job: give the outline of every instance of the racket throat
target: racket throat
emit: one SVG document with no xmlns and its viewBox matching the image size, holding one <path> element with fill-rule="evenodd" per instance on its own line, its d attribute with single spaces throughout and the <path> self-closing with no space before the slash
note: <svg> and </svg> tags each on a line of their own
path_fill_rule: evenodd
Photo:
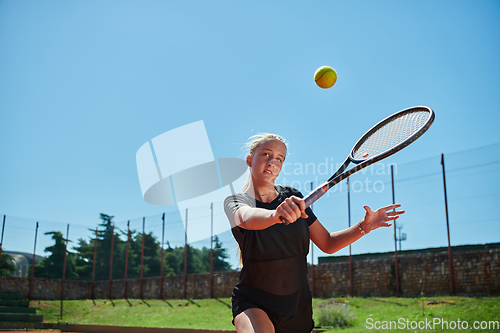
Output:
<svg viewBox="0 0 500 333">
<path fill-rule="evenodd" d="M 326 181 L 329 182 L 330 182 L 336 178 L 344 172 L 347 167 L 350 163 L 351 161 L 350 157 L 347 157 L 346 159 L 336 172 Z"/>
</svg>

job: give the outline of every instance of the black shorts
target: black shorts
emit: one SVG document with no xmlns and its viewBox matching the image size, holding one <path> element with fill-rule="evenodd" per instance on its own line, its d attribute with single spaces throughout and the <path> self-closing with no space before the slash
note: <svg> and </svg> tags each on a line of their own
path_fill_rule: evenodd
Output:
<svg viewBox="0 0 500 333">
<path fill-rule="evenodd" d="M 263 310 L 268 316 L 274 327 L 276 333 L 311 333 L 314 327 L 314 322 L 312 316 L 312 307 L 308 305 L 298 310 L 296 314 L 292 316 L 278 316 L 251 302 L 239 299 L 233 295 L 232 300 L 233 324 L 234 326 L 234 318 L 238 315 L 246 310 L 253 308 L 257 308 Z"/>
</svg>

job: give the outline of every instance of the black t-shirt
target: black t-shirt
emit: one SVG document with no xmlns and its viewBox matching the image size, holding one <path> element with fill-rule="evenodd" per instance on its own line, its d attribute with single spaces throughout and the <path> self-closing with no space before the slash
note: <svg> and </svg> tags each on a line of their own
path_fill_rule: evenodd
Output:
<svg viewBox="0 0 500 333">
<path fill-rule="evenodd" d="M 234 215 L 238 208 L 245 206 L 274 210 L 287 198 L 294 195 L 302 199 L 302 194 L 297 190 L 291 187 L 275 186 L 278 193 L 277 198 L 268 204 L 257 200 L 245 193 L 239 193 L 226 198 L 224 204 L 225 212 L 233 227 L 232 232 L 239 245 L 243 261 L 243 265 L 240 275 L 240 281 L 234 289 L 233 297 L 256 304 L 264 310 L 269 311 L 279 316 L 293 316 L 303 305 L 311 302 L 311 295 L 307 278 L 307 257 L 309 250 L 309 226 L 317 219 L 310 208 L 306 209 L 307 219 L 300 218 L 290 225 L 276 224 L 263 230 L 248 230 L 237 226 L 234 222 Z"/>
</svg>

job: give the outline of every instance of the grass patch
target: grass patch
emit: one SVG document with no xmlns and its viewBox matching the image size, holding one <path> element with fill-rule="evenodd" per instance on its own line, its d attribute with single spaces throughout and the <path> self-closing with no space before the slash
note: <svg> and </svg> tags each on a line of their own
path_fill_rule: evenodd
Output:
<svg viewBox="0 0 500 333">
<path fill-rule="evenodd" d="M 345 333 L 365 331 L 382 332 L 395 332 L 399 331 L 418 332 L 456 332 L 460 331 L 473 332 L 484 332 L 485 330 L 470 329 L 475 321 L 495 321 L 500 322 L 500 297 L 471 298 L 465 297 L 431 297 L 409 298 L 398 298 L 394 297 L 386 298 L 371 297 L 367 298 L 353 297 L 355 298 L 336 298 L 336 302 L 343 302 L 355 316 L 352 320 L 352 325 L 339 329 L 330 329 L 325 332 L 332 332 L 341 331 Z M 469 328 L 462 330 L 451 328 L 451 322 L 457 323 L 458 320 L 467 322 Z M 449 323 L 448 329 L 442 329 L 441 325 L 430 326 L 425 327 L 426 321 L 432 323 L 436 320 L 445 321 Z M 326 301 L 314 299 L 315 310 L 318 305 Z M 318 310 L 313 313 L 317 321 Z M 410 325 L 417 325 L 422 321 L 421 328 Z M 499 331 L 493 329 L 488 332 Z"/>
<path fill-rule="evenodd" d="M 150 327 L 185 328 L 223 330 L 233 330 L 230 298 L 218 299 L 182 300 L 158 300 L 122 299 L 110 301 L 101 299 L 95 300 L 84 300 L 64 301 L 62 321 L 74 324 Z M 31 305 L 38 307 L 43 314 L 60 314 L 60 301 L 38 301 Z M 43 321 L 50 322 L 56 322 L 60 319 L 55 316 L 47 316 Z"/>
<path fill-rule="evenodd" d="M 391 297 L 386 298 L 376 297 L 365 298 L 359 297 L 349 298 L 313 299 L 315 323 L 320 324 L 321 311 L 328 305 L 335 304 L 337 312 L 341 312 L 346 324 L 339 328 L 329 328 L 325 332 L 340 332 L 345 333 L 365 331 L 384 332 L 455 332 L 459 331 L 474 332 L 494 332 L 498 329 L 471 329 L 474 322 L 500 322 L 500 297 L 471 298 L 467 297 L 442 297 L 401 298 Z M 154 327 L 187 328 L 221 330 L 233 330 L 230 298 L 215 299 L 185 300 L 141 300 L 137 299 L 65 301 L 62 321 L 75 324 Z M 32 301 L 31 306 L 39 308 L 39 313 L 54 315 L 43 318 L 48 322 L 57 322 L 60 311 L 60 301 Z M 436 320 L 446 321 L 455 323 L 459 320 L 468 324 L 468 329 L 461 330 L 457 328 L 441 329 L 441 325 L 433 326 L 434 329 L 411 327 L 412 322 L 425 324 L 426 320 L 432 323 Z M 391 321 L 393 330 L 388 329 Z M 401 323 L 406 325 L 402 330 Z"/>
</svg>

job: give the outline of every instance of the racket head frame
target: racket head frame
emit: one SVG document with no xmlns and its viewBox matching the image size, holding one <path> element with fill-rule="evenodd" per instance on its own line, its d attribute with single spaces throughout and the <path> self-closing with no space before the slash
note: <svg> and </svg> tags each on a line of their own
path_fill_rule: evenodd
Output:
<svg viewBox="0 0 500 333">
<path fill-rule="evenodd" d="M 400 111 L 387 117 L 375 125 L 362 136 L 352 148 L 348 158 L 353 163 L 358 164 L 369 159 L 357 159 L 354 156 L 355 152 L 360 148 L 369 137 L 390 122 L 407 114 L 421 111 L 428 112 L 429 116 L 426 122 L 421 128 L 406 139 L 394 147 L 386 151 L 374 156 L 369 157 L 376 162 L 386 158 L 391 155 L 405 148 L 425 133 L 432 124 L 435 118 L 435 113 L 430 107 L 424 106 L 415 106 Z"/>
<path fill-rule="evenodd" d="M 435 118 L 435 114 L 433 110 L 426 106 L 415 106 L 400 111 L 387 117 L 375 125 L 362 136 L 353 147 L 347 158 L 338 170 L 324 183 L 319 186 L 309 194 L 304 197 L 307 208 L 318 199 L 332 187 L 339 183 L 353 174 L 366 167 L 382 160 L 392 155 L 406 147 L 416 140 L 426 132 L 432 124 Z M 354 154 L 361 145 L 375 132 L 393 120 L 400 117 L 405 114 L 411 113 L 417 111 L 422 111 L 429 112 L 429 116 L 424 125 L 417 131 L 410 136 L 405 140 L 394 147 L 377 155 L 375 155 L 365 159 L 355 159 Z M 351 162 L 357 165 L 345 172 L 344 172 L 347 167 Z"/>
</svg>

